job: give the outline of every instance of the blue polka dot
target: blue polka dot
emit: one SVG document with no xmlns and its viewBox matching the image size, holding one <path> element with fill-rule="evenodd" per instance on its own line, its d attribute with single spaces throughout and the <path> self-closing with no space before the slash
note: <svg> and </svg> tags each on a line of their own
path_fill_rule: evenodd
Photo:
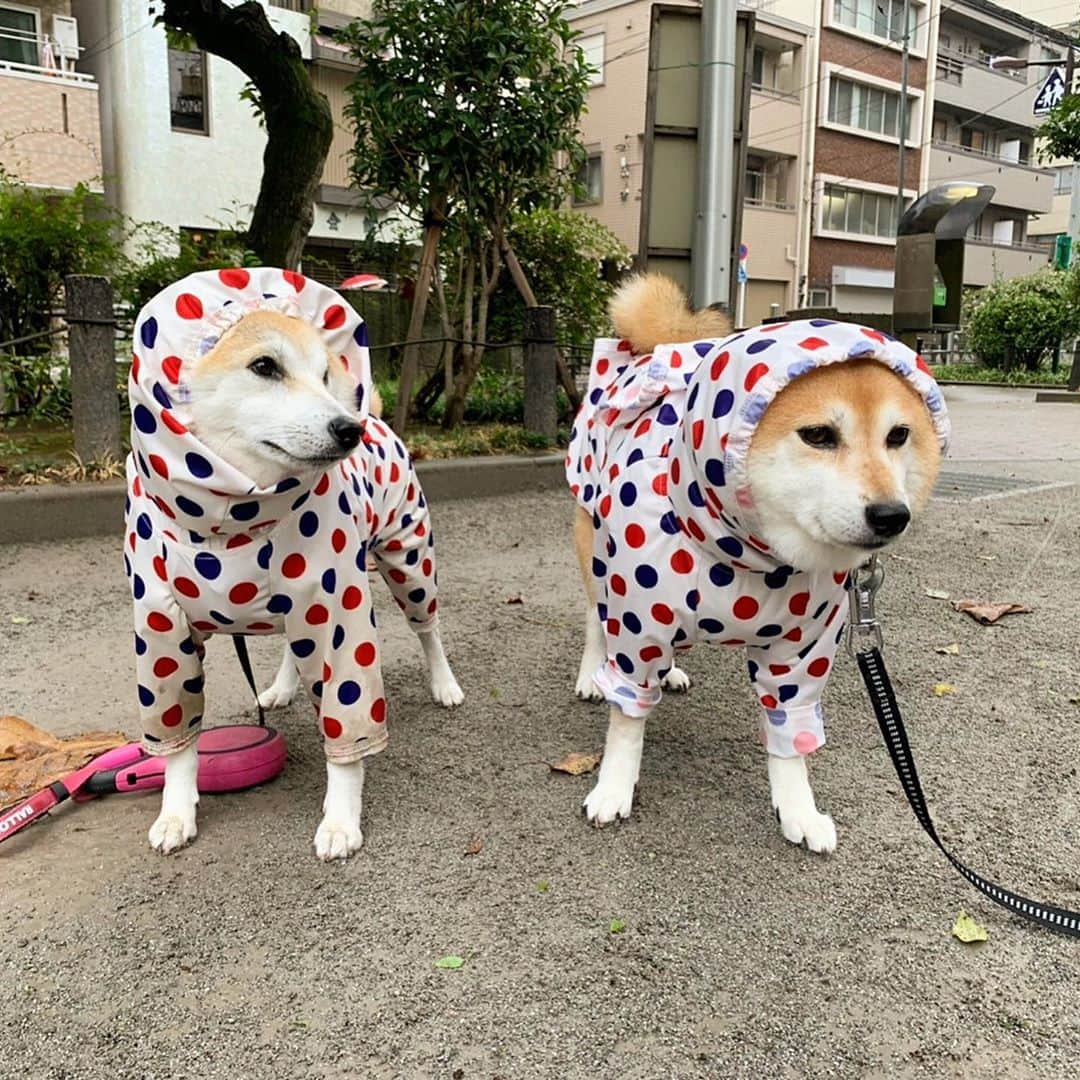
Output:
<svg viewBox="0 0 1080 1080">
<path fill-rule="evenodd" d="M 237 504 L 231 507 L 229 512 L 231 517 L 238 521 L 251 521 L 258 515 L 260 508 L 259 502 L 255 501 L 251 501 Z"/>
<path fill-rule="evenodd" d="M 273 614 L 288 614 L 291 610 L 293 606 L 292 598 L 285 594 L 275 594 L 270 597 L 267 607 L 269 612 Z"/>
<path fill-rule="evenodd" d="M 602 396 L 603 391 L 601 387 L 597 387 L 590 393 L 589 397 L 590 403 L 594 405 L 598 404 Z"/>
<path fill-rule="evenodd" d="M 273 552 L 273 546 L 270 541 L 261 546 L 257 553 L 256 560 L 259 567 L 264 570 L 268 570 Z"/>
<path fill-rule="evenodd" d="M 313 695 L 318 698 L 321 698 L 323 693 L 323 683 L 320 679 L 312 685 L 311 691 Z"/>
<path fill-rule="evenodd" d="M 306 511 L 301 517 L 299 523 L 299 530 L 302 536 L 309 538 L 313 537 L 317 533 L 319 526 L 319 522 L 318 515 L 313 511 Z"/>
<path fill-rule="evenodd" d="M 194 563 L 195 570 L 199 573 L 200 576 L 208 580 L 216 580 L 220 575 L 222 567 L 219 559 L 214 555 L 208 552 L 200 552 L 195 556 Z"/>
<path fill-rule="evenodd" d="M 145 347 L 149 349 L 153 349 L 158 332 L 158 324 L 156 318 L 150 316 L 142 325 L 140 329 L 140 339 Z"/>
<path fill-rule="evenodd" d="M 660 527 L 663 532 L 668 535 L 678 535 L 681 531 L 677 517 L 674 512 L 669 511 L 663 515 L 660 521 Z"/>
<path fill-rule="evenodd" d="M 132 573 L 131 563 L 126 554 L 125 554 L 123 559 L 125 571 L 125 576 L 129 578 L 131 577 Z"/>
<path fill-rule="evenodd" d="M 602 622 L 606 622 L 608 615 L 608 609 L 606 604 L 598 601 L 597 606 L 597 617 Z"/>
<path fill-rule="evenodd" d="M 185 463 L 190 473 L 201 480 L 210 477 L 213 473 L 213 468 L 209 461 L 201 455 L 193 452 L 188 452 L 185 456 Z"/>
<path fill-rule="evenodd" d="M 624 507 L 630 507 L 636 502 L 637 496 L 637 490 L 633 483 L 628 481 L 621 485 L 619 491 L 619 497 L 620 501 Z"/>
<path fill-rule="evenodd" d="M 274 489 L 278 493 L 283 493 L 299 486 L 300 480 L 294 477 L 288 477 L 278 482 Z"/>
<path fill-rule="evenodd" d="M 405 564 L 409 566 L 415 566 L 419 560 L 420 554 L 419 549 L 411 549 L 406 555 Z"/>
<path fill-rule="evenodd" d="M 747 346 L 746 351 L 749 354 L 757 354 L 767 349 L 775 343 L 775 339 L 768 337 L 764 337 L 752 342 Z"/>
<path fill-rule="evenodd" d="M 655 587 L 658 581 L 658 575 L 656 571 L 653 567 L 646 564 L 642 564 L 635 568 L 634 574 L 635 579 L 642 588 L 651 588 Z"/>
<path fill-rule="evenodd" d="M 700 384 L 695 384 L 690 392 L 687 402 L 687 410 L 688 412 L 692 411 L 700 390 Z"/>
<path fill-rule="evenodd" d="M 631 674 L 634 670 L 634 664 L 632 659 L 624 653 L 617 653 L 615 657 L 616 662 L 620 669 L 626 674 Z"/>
<path fill-rule="evenodd" d="M 773 589 L 781 589 L 787 586 L 790 576 L 795 572 L 793 567 L 782 565 L 768 572 L 764 576 L 764 581 L 768 588 Z"/>
<path fill-rule="evenodd" d="M 632 611 L 628 611 L 623 614 L 622 621 L 627 630 L 634 635 L 642 633 L 642 623 L 636 614 Z"/>
<path fill-rule="evenodd" d="M 749 660 L 748 665 L 749 677 L 752 682 L 756 682 L 759 669 L 759 665 L 754 660 Z"/>
<path fill-rule="evenodd" d="M 342 514 L 347 515 L 351 515 L 351 508 L 348 497 L 346 492 L 340 492 L 338 500 L 338 507 Z"/>
<path fill-rule="evenodd" d="M 601 560 L 595 557 L 592 560 L 592 570 L 593 576 L 600 578 L 604 577 L 606 574 L 606 564 Z"/>
<path fill-rule="evenodd" d="M 594 490 L 592 484 L 586 484 L 584 487 L 582 492 L 583 500 L 587 503 L 592 501 Z"/>
<path fill-rule="evenodd" d="M 636 694 L 632 688 L 619 685 L 615 690 L 616 695 L 633 700 L 636 698 Z"/>
<path fill-rule="evenodd" d="M 819 605 L 811 617 L 815 620 L 819 619 L 829 607 L 829 601 L 825 601 Z"/>
<path fill-rule="evenodd" d="M 704 618 L 698 621 L 699 628 L 704 632 L 710 634 L 720 634 L 724 632 L 724 624 L 718 620 L 711 618 Z"/>
<path fill-rule="evenodd" d="M 366 571 L 367 555 L 367 544 L 365 542 L 361 544 L 356 556 L 355 562 L 356 568 L 362 571 Z"/>
<path fill-rule="evenodd" d="M 673 644 L 677 644 L 685 640 L 687 637 L 686 631 L 680 627 L 673 636 L 672 640 Z M 666 674 L 666 670 L 665 672 L 662 674 Z"/>
<path fill-rule="evenodd" d="M 812 327 L 818 328 L 835 325 L 835 321 L 826 319 L 812 319 L 809 323 Z"/>
<path fill-rule="evenodd" d="M 144 581 L 141 576 L 136 573 L 132 580 L 132 593 L 135 600 L 141 600 L 145 594 L 146 590 Z"/>
<path fill-rule="evenodd" d="M 336 586 L 336 573 L 334 569 L 330 568 L 323 573 L 321 580 L 322 590 L 331 595 L 335 592 Z"/>
<path fill-rule="evenodd" d="M 408 593 L 408 598 L 410 602 L 417 604 L 424 600 L 426 593 L 426 589 L 417 587 Z"/>
<path fill-rule="evenodd" d="M 819 641 L 815 640 L 812 641 L 801 650 L 797 654 L 800 659 L 805 659 L 816 647 Z"/>
<path fill-rule="evenodd" d="M 714 344 L 711 342 L 698 342 L 693 345 L 693 347 L 700 357 L 704 358 L 714 348 Z"/>
<path fill-rule="evenodd" d="M 766 709 L 766 715 L 770 724 L 777 727 L 781 727 L 785 725 L 787 721 L 787 714 L 785 710 L 773 709 Z"/>
<path fill-rule="evenodd" d="M 189 636 L 180 643 L 180 651 L 186 655 L 194 655 L 196 651 L 196 647 L 193 639 Z"/>
<path fill-rule="evenodd" d="M 782 635 L 783 629 L 780 625 L 774 624 L 766 624 L 758 629 L 757 634 L 760 637 L 776 637 Z"/>
<path fill-rule="evenodd" d="M 337 696 L 340 703 L 346 706 L 350 706 L 356 703 L 361 697 L 361 688 L 359 684 L 352 680 L 347 680 L 340 685 L 337 692 Z"/>
<path fill-rule="evenodd" d="M 717 546 L 726 554 L 734 558 L 740 558 L 743 554 L 744 549 L 742 544 L 736 537 L 726 536 L 720 538 L 717 542 Z"/>
<path fill-rule="evenodd" d="M 291 511 L 296 511 L 306 503 L 310 496 L 311 492 L 305 492 L 291 504 Z"/>
<path fill-rule="evenodd" d="M 198 694 L 202 693 L 204 686 L 204 680 L 203 676 L 196 676 L 183 682 L 182 685 L 183 690 L 192 694 Z"/>
<path fill-rule="evenodd" d="M 144 540 L 149 540 L 153 534 L 153 526 L 152 521 L 147 513 L 140 513 L 136 521 L 136 531 L 139 537 Z"/>
<path fill-rule="evenodd" d="M 356 344 L 361 347 L 366 347 L 368 344 L 368 336 L 366 324 L 362 322 L 355 327 L 353 334 L 353 338 Z"/>
<path fill-rule="evenodd" d="M 203 516 L 204 512 L 203 508 L 195 501 L 183 495 L 176 495 L 176 504 L 179 510 L 191 517 L 199 517 Z"/>
<path fill-rule="evenodd" d="M 140 684 L 137 688 L 139 701 L 143 707 L 149 707 L 153 705 L 156 699 L 152 691 L 148 688 Z"/>
<path fill-rule="evenodd" d="M 686 596 L 685 601 L 688 608 L 692 611 L 696 611 L 700 602 L 700 595 L 697 589 L 689 591 Z"/>
<path fill-rule="evenodd" d="M 168 394 L 159 383 L 155 383 L 153 387 L 152 392 L 154 397 L 162 407 L 168 409 L 172 407 L 172 401 Z"/>
<path fill-rule="evenodd" d="M 632 451 L 627 460 L 627 467 L 628 467 L 644 459 L 644 454 L 641 448 L 637 448 Z"/>
<path fill-rule="evenodd" d="M 724 389 L 719 392 L 714 400 L 712 412 L 712 418 L 717 419 L 724 417 L 732 410 L 734 403 L 734 394 L 729 389 Z"/>
<path fill-rule="evenodd" d="M 337 625 L 334 630 L 332 638 L 332 648 L 336 650 L 344 643 L 345 637 L 345 631 L 343 626 Z M 372 621 L 374 626 L 374 613 L 372 610 Z"/>
<path fill-rule="evenodd" d="M 730 568 L 722 564 L 716 563 L 711 566 L 709 570 L 709 577 L 712 584 L 718 587 L 724 587 L 731 584 L 735 576 L 734 571 Z"/>
<path fill-rule="evenodd" d="M 145 459 L 141 453 L 137 453 L 136 459 L 139 470 L 144 476 L 149 477 L 150 475 L 150 469 Z"/>
<path fill-rule="evenodd" d="M 616 553 L 616 544 L 613 537 L 609 537 L 606 547 L 607 553 L 609 557 L 614 557 Z"/>
<path fill-rule="evenodd" d="M 306 638 L 302 638 L 290 643 L 291 650 L 296 657 L 303 659 L 313 654 L 316 648 L 316 644 L 314 640 Z"/>
<path fill-rule="evenodd" d="M 136 655 L 144 655 L 146 652 L 148 647 L 146 642 L 136 633 L 134 636 L 134 644 Z"/>
<path fill-rule="evenodd" d="M 724 486 L 725 478 L 723 462 L 715 458 L 710 458 L 706 460 L 705 469 L 706 477 L 711 485 L 715 487 L 720 487 Z"/>
<path fill-rule="evenodd" d="M 701 508 L 705 506 L 705 500 L 701 493 L 700 487 L 696 481 L 692 481 L 689 485 L 687 491 L 688 498 L 692 505 Z"/>
<path fill-rule="evenodd" d="M 798 686 L 793 684 L 786 684 L 779 687 L 778 696 L 781 703 L 785 703 L 789 701 L 798 694 Z"/>
<path fill-rule="evenodd" d="M 232 625 L 234 620 L 215 610 L 211 609 L 209 612 L 210 617 L 216 622 L 224 626 Z"/>
<path fill-rule="evenodd" d="M 679 414 L 670 403 L 665 403 L 659 411 L 656 418 L 658 423 L 665 426 L 671 426 L 679 423 Z"/>
</svg>

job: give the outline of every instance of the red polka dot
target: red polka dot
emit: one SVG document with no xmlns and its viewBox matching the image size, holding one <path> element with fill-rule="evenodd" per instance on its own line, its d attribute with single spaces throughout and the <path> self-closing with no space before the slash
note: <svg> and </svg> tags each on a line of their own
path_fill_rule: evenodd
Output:
<svg viewBox="0 0 1080 1080">
<path fill-rule="evenodd" d="M 814 751 L 819 745 L 817 736 L 809 731 L 804 730 L 797 733 L 793 740 L 793 748 L 800 754 L 808 754 Z"/>
<path fill-rule="evenodd" d="M 680 477 L 681 473 L 679 459 L 675 457 L 671 462 L 669 471 L 672 482 L 678 485 L 680 482 Z"/>
<path fill-rule="evenodd" d="M 375 662 L 376 656 L 376 649 L 374 644 L 370 642 L 362 642 L 356 649 L 354 655 L 357 664 L 363 667 L 371 666 Z"/>
<path fill-rule="evenodd" d="M 611 617 L 606 621 L 606 631 L 609 636 L 613 637 L 618 636 L 621 631 L 621 625 L 618 619 Z"/>
<path fill-rule="evenodd" d="M 651 611 L 652 618 L 656 621 L 664 625 L 671 625 L 674 621 L 674 614 L 671 608 L 664 604 L 660 603 L 652 604 Z"/>
<path fill-rule="evenodd" d="M 617 350 L 621 352 L 630 352 L 632 349 L 631 343 L 627 340 L 623 339 L 618 342 Z"/>
<path fill-rule="evenodd" d="M 694 568 L 694 560 L 690 552 L 680 548 L 672 556 L 670 561 L 672 569 L 679 574 L 687 574 L 692 572 Z"/>
<path fill-rule="evenodd" d="M 737 618 L 745 620 L 750 619 L 757 615 L 759 608 L 759 604 L 753 597 L 747 596 L 742 596 L 734 603 L 733 612 Z"/>
<path fill-rule="evenodd" d="M 152 565 L 155 573 L 161 581 L 167 581 L 168 577 L 164 559 L 160 556 L 155 556 L 152 561 Z"/>
<path fill-rule="evenodd" d="M 331 541 L 332 546 L 335 553 L 340 553 L 346 545 L 347 539 L 345 532 L 340 529 L 335 529 L 332 534 Z"/>
<path fill-rule="evenodd" d="M 363 598 L 363 593 L 358 587 L 354 586 L 347 587 L 342 596 L 342 605 L 345 610 L 353 610 L 361 605 Z"/>
<path fill-rule="evenodd" d="M 433 574 L 434 564 L 430 558 L 425 558 L 421 565 L 421 570 L 424 577 L 429 577 Z"/>
<path fill-rule="evenodd" d="M 163 657 L 154 662 L 153 669 L 154 676 L 160 679 L 166 678 L 178 670 L 179 666 L 178 662 L 174 659 L 170 657 Z"/>
<path fill-rule="evenodd" d="M 699 524 L 693 519 L 688 519 L 685 523 L 685 529 L 691 536 L 700 542 L 705 542 L 706 538 L 706 534 Z"/>
<path fill-rule="evenodd" d="M 833 574 L 833 579 L 835 583 L 839 585 L 845 583 L 847 579 L 847 572 L 837 572 Z"/>
<path fill-rule="evenodd" d="M 245 546 L 252 542 L 252 538 L 246 534 L 236 534 L 227 540 L 226 549 L 231 550 Z"/>
<path fill-rule="evenodd" d="M 884 344 L 886 339 L 881 332 L 863 327 L 861 328 L 861 333 L 865 336 L 880 343 Z"/>
<path fill-rule="evenodd" d="M 258 592 L 258 586 L 251 582 L 240 582 L 232 587 L 229 592 L 229 598 L 232 603 L 240 605 L 248 603 L 255 598 Z"/>
<path fill-rule="evenodd" d="M 625 531 L 625 539 L 627 544 L 632 548 L 639 548 L 645 544 L 646 537 L 644 529 L 636 523 L 629 524 Z"/>
<path fill-rule="evenodd" d="M 813 351 L 828 345 L 828 342 L 822 338 L 811 336 L 798 343 L 798 347 L 809 351 Z"/>
<path fill-rule="evenodd" d="M 838 604 L 832 608 L 832 609 L 829 615 L 826 620 L 825 625 L 828 626 L 833 622 L 840 609 Z"/>
<path fill-rule="evenodd" d="M 625 596 L 627 591 L 626 581 L 620 575 L 614 574 L 609 581 L 609 586 L 616 595 Z"/>
<path fill-rule="evenodd" d="M 180 724 L 183 718 L 183 711 L 181 705 L 175 704 L 163 713 L 161 720 L 162 724 L 167 727 L 174 727 Z"/>
<path fill-rule="evenodd" d="M 400 466 L 395 462 L 393 462 L 390 467 L 390 483 L 397 483 L 400 478 Z"/>
<path fill-rule="evenodd" d="M 283 270 L 283 276 L 288 283 L 292 286 L 294 290 L 298 293 L 302 291 L 306 284 L 306 278 L 302 275 L 296 272 L 289 270 Z"/>
<path fill-rule="evenodd" d="M 169 410 L 163 410 L 161 414 L 161 418 L 164 425 L 175 434 L 182 435 L 186 434 L 188 430 Z"/>
<path fill-rule="evenodd" d="M 371 719 L 376 723 L 384 723 L 386 715 L 386 703 L 384 698 L 379 698 L 373 704 L 371 710 Z"/>
<path fill-rule="evenodd" d="M 178 577 L 173 580 L 173 585 L 176 591 L 190 598 L 196 598 L 200 595 L 200 591 L 196 583 L 187 577 Z"/>
<path fill-rule="evenodd" d="M 663 656 L 663 651 L 659 646 L 653 645 L 644 647 L 640 650 L 639 655 L 640 659 L 644 662 L 650 662 Z"/>
<path fill-rule="evenodd" d="M 138 354 L 134 354 L 132 359 L 131 372 L 131 377 L 132 381 L 137 382 L 139 377 L 140 365 L 140 360 Z"/>
<path fill-rule="evenodd" d="M 798 642 L 802 640 L 802 632 L 800 628 L 796 627 L 783 635 L 784 639 L 794 642 Z"/>
<path fill-rule="evenodd" d="M 192 627 L 198 630 L 209 633 L 216 631 L 218 629 L 215 623 L 207 620 L 196 620 L 191 623 Z"/>
<path fill-rule="evenodd" d="M 798 616 L 804 615 L 807 610 L 810 596 L 809 592 L 801 592 L 791 597 L 789 601 L 789 609 L 792 614 Z"/>
<path fill-rule="evenodd" d="M 791 669 L 789 665 L 775 664 L 768 665 L 770 673 L 774 676 L 782 676 L 788 674 Z"/>
<path fill-rule="evenodd" d="M 163 360 L 162 365 L 163 372 L 169 381 L 174 384 L 178 384 L 182 361 L 180 357 L 174 355 L 170 355 Z"/>
<path fill-rule="evenodd" d="M 815 660 L 808 665 L 807 670 L 810 675 L 817 678 L 823 677 L 829 669 L 830 663 L 827 658 L 822 657 Z"/>
<path fill-rule="evenodd" d="M 666 473 L 661 473 L 654 477 L 652 484 L 652 488 L 656 494 L 662 497 L 667 495 L 668 491 L 668 478 Z"/>
<path fill-rule="evenodd" d="M 703 440 L 704 426 L 704 421 L 700 420 L 694 420 L 692 427 L 692 444 L 694 449 L 700 449 Z"/>
<path fill-rule="evenodd" d="M 920 371 L 932 378 L 934 374 L 921 356 L 916 356 L 916 365 Z"/>
<path fill-rule="evenodd" d="M 329 473 L 324 473 L 317 482 L 314 489 L 314 494 L 317 496 L 321 496 L 325 494 L 329 487 L 330 481 Z"/>
<path fill-rule="evenodd" d="M 596 368 L 597 374 L 602 376 L 606 373 L 610 365 L 607 358 L 602 357 L 597 361 Z"/>
<path fill-rule="evenodd" d="M 768 365 L 761 363 L 757 363 L 747 373 L 744 380 L 744 387 L 749 392 L 756 384 L 769 370 Z"/>
<path fill-rule="evenodd" d="M 341 736 L 343 729 L 342 724 L 337 719 L 327 716 L 322 719 L 322 725 L 325 735 L 330 738 L 335 739 Z"/>
<path fill-rule="evenodd" d="M 346 313 L 344 307 L 338 303 L 328 308 L 324 314 L 323 321 L 323 327 L 326 329 L 336 329 L 341 327 L 346 321 Z"/>
<path fill-rule="evenodd" d="M 638 425 L 634 432 L 634 438 L 640 438 L 650 430 L 652 422 L 650 418 L 644 418 Z"/>
<path fill-rule="evenodd" d="M 763 695 L 760 699 L 762 706 L 768 709 L 775 709 L 778 703 L 776 698 L 771 695 Z"/>
<path fill-rule="evenodd" d="M 151 454 L 148 457 L 149 463 L 153 471 L 163 478 L 169 479 L 169 472 L 167 464 L 163 458 L 159 455 Z"/>
<path fill-rule="evenodd" d="M 718 380 L 726 367 L 729 360 L 729 353 L 725 350 L 718 354 L 712 363 L 710 373 L 712 380 Z"/>
<path fill-rule="evenodd" d="M 305 571 L 307 566 L 306 561 L 302 555 L 295 553 L 286 557 L 282 565 L 282 573 L 286 578 L 293 579 L 299 578 Z"/>
<path fill-rule="evenodd" d="M 156 612 L 150 612 L 147 618 L 147 624 L 149 628 L 155 631 L 163 633 L 173 630 L 173 622 L 169 617 L 162 613 Z"/>
<path fill-rule="evenodd" d="M 219 271 L 219 278 L 223 284 L 231 288 L 242 289 L 248 285 L 251 276 L 247 270 L 240 268 L 227 268 Z"/>
<path fill-rule="evenodd" d="M 321 625 L 326 623 L 329 619 L 329 613 L 327 608 L 321 604 L 317 603 L 310 606 L 305 615 L 305 621 L 310 625 Z"/>
<path fill-rule="evenodd" d="M 247 629 L 253 632 L 270 631 L 276 628 L 273 623 L 265 622 L 255 622 L 247 625 Z"/>
<path fill-rule="evenodd" d="M 202 318 L 203 312 L 202 304 L 198 297 L 190 293 L 183 293 L 177 298 L 175 306 L 176 312 L 180 318 L 192 320 Z"/>
</svg>

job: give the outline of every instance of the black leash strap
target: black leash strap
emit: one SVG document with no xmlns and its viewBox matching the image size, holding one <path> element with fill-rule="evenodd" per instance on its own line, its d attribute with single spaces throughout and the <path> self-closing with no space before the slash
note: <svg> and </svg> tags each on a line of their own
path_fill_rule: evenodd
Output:
<svg viewBox="0 0 1080 1080">
<path fill-rule="evenodd" d="M 908 801 L 919 822 L 934 843 L 961 875 L 992 901 L 1053 931 L 1080 937 L 1080 913 L 1035 901 L 990 882 L 967 867 L 946 848 L 936 831 L 927 806 L 891 682 L 879 649 L 874 647 L 856 653 L 856 658 L 870 698 L 883 738 Z"/>
<path fill-rule="evenodd" d="M 231 636 L 238 659 L 245 678 L 255 697 L 258 714 L 259 724 L 264 727 L 266 723 L 264 710 L 259 700 L 259 695 L 255 680 L 246 642 L 246 636 L 241 634 L 235 634 Z"/>
</svg>

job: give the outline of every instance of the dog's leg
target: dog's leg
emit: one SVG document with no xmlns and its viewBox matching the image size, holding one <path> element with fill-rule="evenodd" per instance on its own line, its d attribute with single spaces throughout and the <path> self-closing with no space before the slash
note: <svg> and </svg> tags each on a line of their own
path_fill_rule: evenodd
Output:
<svg viewBox="0 0 1080 1080">
<path fill-rule="evenodd" d="M 327 763 L 327 788 L 323 806 L 324 816 L 315 835 L 314 844 L 318 858 L 327 861 L 347 858 L 361 848 L 363 839 L 360 823 L 361 819 L 364 776 L 364 759 L 347 764 Z"/>
<path fill-rule="evenodd" d="M 196 807 L 199 800 L 197 783 L 198 761 L 196 741 L 192 741 L 183 749 L 164 758 L 164 786 L 161 809 L 158 817 L 149 830 L 149 841 L 152 848 L 164 855 L 185 846 L 197 836 Z"/>
<path fill-rule="evenodd" d="M 575 686 L 575 695 L 584 700 L 598 702 L 603 700 L 603 696 L 593 681 L 593 675 L 606 660 L 606 646 L 603 627 L 598 616 L 596 604 L 596 589 L 591 567 L 592 561 L 593 527 L 592 520 L 587 510 L 579 506 L 575 511 L 574 530 L 574 541 L 585 597 L 585 642 Z"/>
<path fill-rule="evenodd" d="M 805 756 L 781 757 L 770 754 L 767 760 L 772 804 L 777 814 L 783 834 L 793 844 L 805 844 L 811 852 L 829 853 L 835 850 L 837 840 L 835 824 L 829 816 L 818 812 L 809 780 Z"/>
<path fill-rule="evenodd" d="M 584 810 L 589 821 L 599 827 L 616 819 L 629 817 L 639 773 L 642 753 L 645 719 L 627 717 L 615 706 L 611 706 L 605 747 L 596 784 L 584 801 Z"/>
<path fill-rule="evenodd" d="M 464 700 L 464 695 L 456 680 L 446 657 L 437 625 L 421 631 L 417 635 L 424 653 L 429 675 L 429 683 L 432 696 L 436 703 L 448 708 L 460 705 Z"/>
<path fill-rule="evenodd" d="M 299 675 L 293 655 L 286 642 L 280 667 L 271 685 L 259 694 L 258 699 L 260 705 L 265 709 L 271 709 L 288 706 L 294 698 L 300 683 Z"/>
<path fill-rule="evenodd" d="M 667 674 L 661 681 L 661 685 L 664 690 L 679 692 L 686 692 L 691 687 L 691 680 L 688 674 L 680 668 L 673 665 Z"/>
</svg>

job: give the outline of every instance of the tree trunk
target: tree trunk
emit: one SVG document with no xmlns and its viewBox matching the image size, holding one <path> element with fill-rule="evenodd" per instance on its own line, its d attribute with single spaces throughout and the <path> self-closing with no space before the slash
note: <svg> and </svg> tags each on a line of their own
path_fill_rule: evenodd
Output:
<svg viewBox="0 0 1080 1080">
<path fill-rule="evenodd" d="M 443 422 L 444 429 L 451 430 L 463 422 L 468 393 L 481 365 L 486 345 L 487 329 L 491 298 L 497 287 L 503 264 L 500 257 L 497 245 L 492 245 L 492 268 L 488 270 L 485 253 L 481 250 L 477 255 L 481 270 L 482 287 L 479 299 L 475 338 L 465 350 L 455 378 L 452 394 L 448 395 Z M 472 334 L 465 334 L 468 339 Z"/>
<path fill-rule="evenodd" d="M 333 117 L 326 97 L 314 88 L 296 41 L 287 33 L 274 31 L 261 4 L 251 0 L 231 8 L 220 0 L 165 0 L 163 17 L 166 25 L 191 35 L 200 48 L 235 64 L 253 83 L 260 99 L 267 132 L 260 189 L 246 241 L 265 264 L 295 270 L 299 265 L 303 246 L 314 219 L 314 198 L 333 135 Z"/>
<path fill-rule="evenodd" d="M 428 299 L 431 287 L 438 247 L 445 221 L 446 197 L 435 195 L 425 217 L 423 243 L 410 319 L 406 334 L 406 340 L 393 423 L 394 428 L 399 435 L 404 434 L 411 406 L 411 393 L 419 368 L 419 345 L 413 343 L 421 338 Z"/>
</svg>

